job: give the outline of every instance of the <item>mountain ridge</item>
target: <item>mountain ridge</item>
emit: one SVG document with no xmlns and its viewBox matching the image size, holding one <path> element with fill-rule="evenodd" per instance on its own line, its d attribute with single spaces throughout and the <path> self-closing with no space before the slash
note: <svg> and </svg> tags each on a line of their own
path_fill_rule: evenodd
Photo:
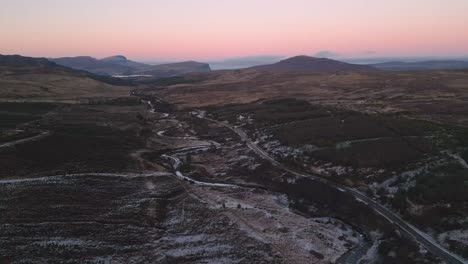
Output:
<svg viewBox="0 0 468 264">
<path fill-rule="evenodd" d="M 112 75 L 125 73 L 130 72 L 136 67 L 132 64 L 137 64 L 139 63 L 130 61 L 126 64 L 121 62 L 117 63 L 111 59 L 112 57 L 104 58 L 106 59 L 101 60 L 88 56 L 77 56 L 75 57 L 65 57 L 50 59 L 52 61 L 60 65 L 75 69 L 82 70 L 97 74 L 104 75 Z"/>
<path fill-rule="evenodd" d="M 116 56 L 107 57 L 102 59 L 98 59 L 88 56 L 66 57 L 51 59 L 50 60 L 60 65 L 75 69 L 87 71 L 95 74 L 115 76 L 116 75 L 132 75 L 136 74 L 145 75 L 152 75 L 155 77 L 170 77 L 195 72 L 206 72 L 211 71 L 210 64 L 193 61 L 187 61 L 157 65 L 150 65 L 129 60 L 124 55 L 114 55 Z"/>
</svg>

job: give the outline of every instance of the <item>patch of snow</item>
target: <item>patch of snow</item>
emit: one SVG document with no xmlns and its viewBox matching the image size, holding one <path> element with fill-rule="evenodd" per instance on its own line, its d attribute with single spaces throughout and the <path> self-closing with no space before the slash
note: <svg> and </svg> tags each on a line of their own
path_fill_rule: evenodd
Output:
<svg viewBox="0 0 468 264">
<path fill-rule="evenodd" d="M 186 256 L 202 254 L 202 255 L 206 254 L 219 253 L 225 253 L 231 249 L 232 249 L 232 246 L 226 245 L 213 245 L 207 244 L 209 245 L 190 246 L 192 247 L 180 248 L 170 249 L 165 252 L 165 254 L 174 257 L 182 257 Z"/>
<path fill-rule="evenodd" d="M 66 246 L 82 246 L 86 244 L 90 244 L 86 241 L 85 241 L 78 239 L 63 238 L 59 237 L 54 238 L 52 237 L 47 240 L 36 242 L 33 244 L 46 245 Z"/>
</svg>

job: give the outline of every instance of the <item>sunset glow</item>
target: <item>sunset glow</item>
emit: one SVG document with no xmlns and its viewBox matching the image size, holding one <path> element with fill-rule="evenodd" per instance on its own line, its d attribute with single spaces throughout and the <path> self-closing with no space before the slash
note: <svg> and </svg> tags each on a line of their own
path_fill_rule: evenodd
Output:
<svg viewBox="0 0 468 264">
<path fill-rule="evenodd" d="M 90 55 L 98 58 L 118 54 L 123 54 L 135 60 L 178 59 L 188 59 L 207 60 L 241 56 L 270 54 L 290 56 L 300 54 L 313 54 L 322 50 L 332 51 L 349 57 L 374 56 L 468 56 L 468 0 L 450 0 L 450 6 L 444 0 L 397 0 L 393 1 L 369 0 L 319 0 L 235 0 L 173 0 L 169 1 L 155 0 L 93 0 L 71 1 L 49 0 L 0 0 L 0 54 L 16 54 L 51 57 Z"/>
</svg>

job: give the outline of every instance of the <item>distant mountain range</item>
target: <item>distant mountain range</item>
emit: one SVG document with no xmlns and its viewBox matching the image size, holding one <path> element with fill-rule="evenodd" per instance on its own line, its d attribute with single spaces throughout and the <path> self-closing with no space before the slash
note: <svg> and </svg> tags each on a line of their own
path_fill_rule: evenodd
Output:
<svg viewBox="0 0 468 264">
<path fill-rule="evenodd" d="M 77 57 L 66 57 L 62 58 L 50 59 L 52 61 L 60 65 L 79 70 L 82 70 L 97 74 L 104 75 L 110 75 L 130 73 L 135 67 L 128 65 L 133 65 L 134 62 L 130 61 L 127 63 L 123 63 L 120 61 L 115 62 L 112 58 L 117 58 L 113 57 L 100 60 L 87 56 L 79 56 Z"/>
<path fill-rule="evenodd" d="M 250 67 L 249 69 L 264 71 L 285 71 L 308 72 L 312 72 L 316 73 L 325 72 L 340 72 L 345 71 L 364 72 L 377 71 L 377 69 L 371 66 L 365 65 L 352 64 L 334 60 L 325 58 L 318 58 L 306 56 L 295 56 L 272 64 Z"/>
<path fill-rule="evenodd" d="M 213 70 L 236 69 L 248 68 L 250 67 L 275 63 L 286 58 L 285 56 L 265 55 L 261 55 L 259 56 L 254 56 L 238 57 L 212 61 L 208 62 Z"/>
<path fill-rule="evenodd" d="M 173 63 L 150 66 L 139 68 L 133 71 L 133 74 L 144 75 L 151 75 L 157 77 L 167 77 L 197 72 L 207 72 L 211 71 L 209 64 L 192 61 L 186 61 L 184 62 Z"/>
<path fill-rule="evenodd" d="M 373 64 L 370 65 L 378 69 L 390 71 L 413 71 L 436 70 L 451 70 L 468 69 L 468 61 L 446 60 L 434 60 L 432 61 L 410 62 L 405 62 L 397 61 L 381 63 Z"/>
<path fill-rule="evenodd" d="M 81 71 L 93 74 L 88 77 L 96 79 L 106 82 L 115 82 L 114 78 L 106 78 L 112 76 L 119 76 L 148 75 L 157 78 L 162 78 L 176 76 L 190 73 L 211 72 L 210 64 L 193 61 L 178 62 L 155 65 L 151 65 L 139 62 L 129 60 L 124 56 L 118 55 L 101 59 L 97 59 L 89 56 L 68 57 L 51 59 L 41 59 L 18 56 L 2 56 L 2 63 L 6 63 L 8 59 L 12 63 L 24 63 L 30 65 L 39 63 L 43 66 L 53 67 L 62 66 Z M 345 71 L 356 72 L 365 72 L 381 70 L 388 71 L 411 71 L 434 70 L 449 70 L 468 69 L 468 61 L 456 60 L 433 60 L 414 62 L 393 61 L 389 62 L 368 64 L 354 64 L 326 58 L 321 58 L 306 56 L 298 56 L 285 59 L 270 64 L 266 64 L 279 59 L 278 57 L 270 56 L 262 56 L 260 57 L 250 57 L 249 61 L 244 58 L 223 61 L 233 68 L 238 68 L 243 64 L 247 69 L 263 71 L 285 71 L 319 73 L 322 72 L 341 72 Z M 266 65 L 262 65 L 247 67 L 250 65 L 263 62 Z M 217 70 L 220 65 L 214 64 Z"/>
<path fill-rule="evenodd" d="M 191 61 L 165 64 L 159 65 L 150 65 L 129 60 L 125 57 L 121 55 L 118 55 L 102 59 L 98 59 L 87 56 L 69 57 L 49 59 L 57 64 L 79 70 L 82 70 L 97 74 L 114 76 L 115 75 L 151 75 L 157 77 L 169 77 L 194 72 L 206 72 L 211 71 L 209 64 Z"/>
<path fill-rule="evenodd" d="M 372 66 L 382 70 L 389 70 L 393 71 L 398 70 L 433 70 L 467 69 L 466 64 L 468 61 L 468 56 L 460 57 L 382 57 L 373 57 L 351 58 L 327 57 L 327 58 L 352 64 L 355 64 Z M 283 56 L 273 55 L 264 55 L 262 56 L 252 56 L 231 58 L 222 60 L 212 61 L 208 62 L 213 70 L 228 69 L 239 69 L 252 67 L 262 65 L 272 64 L 287 58 Z M 392 64 L 402 64 L 401 66 L 395 67 L 392 65 L 384 65 L 390 62 Z M 317 58 L 323 58 L 323 57 L 316 55 Z"/>
<path fill-rule="evenodd" d="M 129 60 L 124 56 L 122 55 L 115 55 L 117 56 L 113 56 L 101 59 L 100 61 L 102 62 L 119 65 L 133 69 L 144 68 L 149 66 L 149 65 L 142 63 Z"/>
</svg>

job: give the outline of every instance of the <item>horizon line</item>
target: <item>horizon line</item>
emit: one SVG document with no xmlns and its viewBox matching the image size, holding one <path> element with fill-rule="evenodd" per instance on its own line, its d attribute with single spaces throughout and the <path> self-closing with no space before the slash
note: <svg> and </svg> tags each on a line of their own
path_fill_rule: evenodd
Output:
<svg viewBox="0 0 468 264">
<path fill-rule="evenodd" d="M 266 54 L 250 55 L 215 58 L 195 58 L 173 59 L 167 58 L 139 59 L 133 59 L 122 53 L 108 56 L 76 55 L 70 55 L 54 57 L 48 56 L 36 56 L 24 55 L 20 53 L 9 53 L 1 54 L 0 55 L 16 55 L 25 57 L 38 58 L 52 59 L 67 58 L 88 57 L 98 60 L 100 60 L 111 57 L 122 56 L 129 60 L 144 63 L 176 62 L 191 61 L 196 61 L 210 63 L 228 62 L 232 60 L 259 59 L 276 59 L 281 60 L 301 56 L 305 56 L 319 58 L 325 58 L 335 60 L 393 60 L 397 59 L 402 61 L 407 60 L 413 61 L 433 59 L 435 60 L 452 59 L 468 60 L 468 54 L 462 55 L 393 55 L 371 56 L 348 56 L 344 55 L 322 56 L 315 54 L 299 54 L 290 56 L 279 54 Z"/>
</svg>

